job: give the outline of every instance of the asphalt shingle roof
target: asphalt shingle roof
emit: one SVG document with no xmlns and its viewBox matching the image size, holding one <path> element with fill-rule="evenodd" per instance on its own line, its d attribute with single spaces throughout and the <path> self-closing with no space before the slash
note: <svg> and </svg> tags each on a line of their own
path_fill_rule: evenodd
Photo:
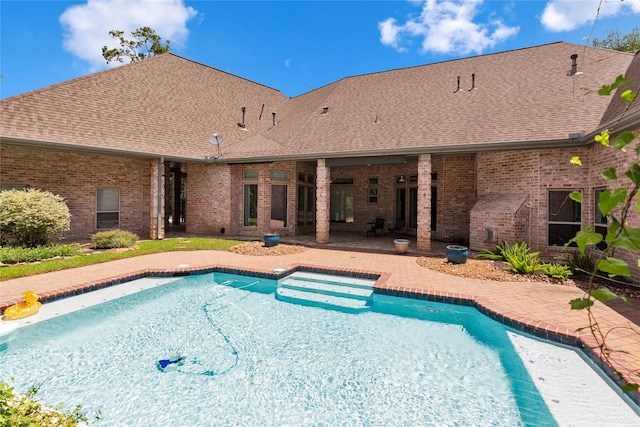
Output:
<svg viewBox="0 0 640 427">
<path fill-rule="evenodd" d="M 570 133 L 590 133 L 597 130 L 611 100 L 597 95 L 596 90 L 627 70 L 634 55 L 609 50 L 559 42 L 541 46 L 414 67 L 349 77 L 291 99 L 276 90 L 171 54 L 162 55 L 2 100 L 1 135 L 5 141 L 28 140 L 81 146 L 99 150 L 112 150 L 171 158 L 196 160 L 216 153 L 207 140 L 216 131 L 224 136 L 223 160 L 242 161 L 288 158 L 305 158 L 425 152 L 451 152 L 524 147 L 528 144 L 562 144 Z M 568 76 L 572 64 L 570 55 L 578 53 L 579 74 Z M 242 121 L 241 107 L 246 107 L 245 130 L 237 124 Z M 276 113 L 277 125 L 273 124 L 272 112 Z M 471 91 L 472 75 L 475 79 L 475 88 Z M 456 91 L 459 75 L 460 91 Z"/>
</svg>

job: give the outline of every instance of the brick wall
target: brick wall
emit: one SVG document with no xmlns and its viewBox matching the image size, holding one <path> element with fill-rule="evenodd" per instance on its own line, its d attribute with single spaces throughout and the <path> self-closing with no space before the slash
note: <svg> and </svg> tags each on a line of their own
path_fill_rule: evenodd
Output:
<svg viewBox="0 0 640 427">
<path fill-rule="evenodd" d="M 436 229 L 432 234 L 433 240 L 469 244 L 470 213 L 476 201 L 476 162 L 475 155 L 460 156 L 433 156 L 432 167 L 432 172 L 437 173 L 437 180 L 432 181 L 431 185 L 437 187 L 437 214 Z"/>
<path fill-rule="evenodd" d="M 547 247 L 548 197 L 548 190 L 583 190 L 584 198 L 582 216 L 582 228 L 593 224 L 593 213 L 592 189 L 599 184 L 593 178 L 600 172 L 588 173 L 592 168 L 589 164 L 593 156 L 592 149 L 582 148 L 569 148 L 565 149 L 478 153 L 478 196 L 493 193 L 520 193 L 529 195 L 529 201 L 523 209 L 529 208 L 528 214 L 523 211 L 515 220 L 515 239 L 526 240 L 533 251 L 540 251 L 542 256 L 553 257 L 565 251 L 562 247 Z M 576 155 L 581 156 L 584 166 L 580 167 L 570 163 L 571 158 Z M 493 219 L 485 219 L 498 227 L 503 218 L 498 218 L 497 214 Z M 471 232 L 478 234 L 478 229 Z"/>
<path fill-rule="evenodd" d="M 0 147 L 0 186 L 22 185 L 51 192 L 63 196 L 71 212 L 71 229 L 62 236 L 68 241 L 89 241 L 91 235 L 97 231 L 96 226 L 96 191 L 98 187 L 112 187 L 120 189 L 120 228 L 137 234 L 142 238 L 150 238 L 150 172 L 153 162 L 141 159 L 134 159 L 118 156 L 101 155 L 23 147 L 3 143 Z"/>
<path fill-rule="evenodd" d="M 582 159 L 583 165 L 587 165 L 589 172 L 589 180 L 591 188 L 606 188 L 613 190 L 623 185 L 629 189 L 630 187 L 630 181 L 623 176 L 625 172 L 633 162 L 637 160 L 634 152 L 635 144 L 631 143 L 626 153 L 607 148 L 595 143 L 587 159 Z M 640 281 L 640 269 L 638 266 L 638 253 L 624 248 L 616 248 L 615 257 L 625 260 L 628 264 L 633 278 Z M 593 191 L 590 191 L 585 201 L 583 201 L 585 215 L 589 222 L 587 225 L 593 225 L 594 212 L 598 202 L 594 196 Z M 635 204 L 633 204 L 629 214 L 627 223 L 629 227 L 636 228 L 640 228 L 640 215 L 635 208 Z M 612 166 L 616 166 L 618 181 L 612 182 L 606 181 L 600 176 L 600 172 Z M 640 129 L 635 129 L 636 141 L 640 135 Z M 619 219 L 619 209 L 613 212 Z"/>
<path fill-rule="evenodd" d="M 470 228 L 470 238 L 469 247 L 473 250 L 480 251 L 484 249 L 492 249 L 503 241 L 512 242 L 524 240 L 528 240 L 528 228 L 529 220 L 528 195 L 523 193 L 489 193 L 479 196 L 478 201 L 471 211 Z"/>
<path fill-rule="evenodd" d="M 537 171 L 539 166 L 539 152 L 533 151 L 514 151 L 481 153 L 477 154 L 478 198 L 496 193 L 501 194 L 521 194 L 528 198 L 528 204 L 519 208 L 518 215 L 510 215 L 508 219 L 495 210 L 478 214 L 473 223 L 474 229 L 471 230 L 473 245 L 473 249 L 478 250 L 490 247 L 491 243 L 497 244 L 504 240 L 512 243 L 518 237 L 529 239 L 530 236 L 524 228 L 528 224 L 532 224 L 538 213 L 537 204 L 539 200 L 539 180 Z M 485 241 L 485 228 L 493 229 L 494 237 L 493 242 Z M 537 231 L 533 231 L 530 235 L 535 235 Z"/>
<path fill-rule="evenodd" d="M 190 233 L 213 235 L 222 235 L 222 228 L 225 235 L 234 235 L 236 231 L 233 226 L 232 219 L 232 208 L 231 185 L 232 179 L 231 166 L 222 164 L 215 164 L 189 163 L 187 167 L 187 174 L 185 196 L 186 201 L 185 226 L 186 231 Z M 233 212 L 242 212 L 242 210 L 234 209 Z M 232 178 L 237 182 L 237 177 Z"/>
<path fill-rule="evenodd" d="M 232 180 L 230 196 L 231 206 L 231 213 L 230 218 L 231 228 L 236 235 L 261 237 L 265 232 L 277 232 L 281 235 L 294 235 L 296 231 L 297 217 L 297 207 L 296 203 L 297 195 L 297 167 L 296 162 L 279 162 L 275 163 L 265 163 L 242 165 L 231 165 L 231 174 Z M 282 227 L 271 222 L 271 185 L 287 185 L 287 203 L 286 226 Z M 243 226 L 243 220 L 244 184 L 258 184 L 258 226 Z M 271 179 L 272 171 L 288 172 L 288 180 Z M 258 179 L 244 179 L 245 170 L 258 171 Z"/>
</svg>

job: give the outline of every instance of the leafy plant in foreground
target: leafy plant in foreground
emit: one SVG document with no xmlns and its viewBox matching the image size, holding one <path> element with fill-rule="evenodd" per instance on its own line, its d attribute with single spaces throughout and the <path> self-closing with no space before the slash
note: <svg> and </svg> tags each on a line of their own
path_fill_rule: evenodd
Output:
<svg viewBox="0 0 640 427">
<path fill-rule="evenodd" d="M 80 425 L 85 425 L 90 421 L 83 413 L 80 404 L 69 411 L 62 413 L 62 404 L 55 409 L 50 408 L 43 405 L 35 399 L 40 389 L 40 386 L 32 386 L 25 395 L 14 392 L 14 388 L 5 382 L 0 382 L 0 426 L 36 426 L 59 427 L 72 427 Z M 99 411 L 95 418 L 95 421 L 99 420 Z"/>
<path fill-rule="evenodd" d="M 635 257 L 640 250 L 640 229 L 630 226 L 631 213 L 634 207 L 636 212 L 640 212 L 640 201 L 637 197 L 640 187 L 640 144 L 635 134 L 631 131 L 622 131 L 616 136 L 612 146 L 610 130 L 605 130 L 595 137 L 595 141 L 605 147 L 621 153 L 627 152 L 627 148 L 634 140 L 636 145 L 633 150 L 634 158 L 629 158 L 629 165 L 623 176 L 619 175 L 617 166 L 620 162 L 602 171 L 600 175 L 607 183 L 608 188 L 600 193 L 597 206 L 602 216 L 608 219 L 607 236 L 594 232 L 592 226 L 578 232 L 568 244 L 575 242 L 581 254 L 585 255 L 588 249 L 593 251 L 597 244 L 605 247 L 599 252 L 589 279 L 589 287 L 584 297 L 570 301 L 571 309 L 583 309 L 587 311 L 590 331 L 596 342 L 596 348 L 605 362 L 614 369 L 615 376 L 622 379 L 624 376 L 622 372 L 617 371 L 611 357 L 616 351 L 610 348 L 606 342 L 608 336 L 611 331 L 603 331 L 592 309 L 596 300 L 601 302 L 613 299 L 620 299 L 627 301 L 626 297 L 618 295 L 607 288 L 595 289 L 594 279 L 599 269 L 608 274 L 610 278 L 632 276 L 627 261 L 616 257 L 616 250 L 629 251 Z M 628 78 L 619 75 L 612 84 L 604 86 L 598 91 L 598 95 L 607 96 L 628 83 Z M 638 93 L 630 88 L 620 94 L 625 106 L 614 128 L 629 110 L 631 104 L 636 100 Z M 622 388 L 624 392 L 638 391 L 639 385 L 626 377 L 627 384 Z M 573 192 L 570 197 L 577 202 L 582 202 L 582 192 Z M 581 166 L 581 160 L 576 156 L 570 162 Z M 640 331 L 630 326 L 629 331 L 640 336 Z"/>
</svg>

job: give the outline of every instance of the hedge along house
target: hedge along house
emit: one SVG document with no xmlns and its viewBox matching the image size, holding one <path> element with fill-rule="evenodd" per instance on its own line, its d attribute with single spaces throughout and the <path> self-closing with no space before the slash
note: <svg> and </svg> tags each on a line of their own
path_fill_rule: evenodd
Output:
<svg viewBox="0 0 640 427">
<path fill-rule="evenodd" d="M 384 217 L 388 228 L 400 220 L 404 231 L 416 236 L 418 249 L 429 250 L 431 239 L 466 243 L 476 251 L 506 241 L 526 240 L 533 249 L 552 256 L 579 229 L 592 225 L 606 228 L 606 222 L 595 213 L 595 198 L 606 186 L 598 174 L 607 165 L 634 160 L 593 145 L 593 136 L 608 127 L 615 132 L 640 129 L 640 100 L 623 111 L 617 96 L 600 98 L 595 91 L 624 73 L 632 80 L 624 89 L 640 86 L 640 56 L 560 42 L 541 46 L 347 78 L 290 99 L 278 91 L 171 54 L 165 54 L 2 100 L 0 178 L 1 187 L 35 187 L 64 196 L 73 215 L 68 239 L 84 239 L 100 229 L 120 228 L 153 238 L 163 238 L 165 227 L 183 222 L 188 232 L 217 235 L 259 236 L 268 231 L 283 235 L 314 234 L 318 243 L 329 243 L 331 231 L 365 232 L 376 217 Z M 584 204 L 578 205 L 566 197 L 572 190 L 583 190 Z M 575 154 L 584 159 L 582 169 L 569 163 Z"/>
</svg>

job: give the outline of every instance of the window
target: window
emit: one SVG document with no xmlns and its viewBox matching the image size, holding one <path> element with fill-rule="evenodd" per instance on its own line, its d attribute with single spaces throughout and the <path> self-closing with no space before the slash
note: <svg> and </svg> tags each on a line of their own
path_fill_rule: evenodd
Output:
<svg viewBox="0 0 640 427">
<path fill-rule="evenodd" d="M 354 192 L 352 187 L 336 187 L 332 186 L 330 196 L 330 217 L 331 222 L 346 223 L 354 223 Z"/>
<path fill-rule="evenodd" d="M 257 226 L 258 204 L 258 184 L 244 184 L 244 209 L 243 218 L 244 216 L 243 225 L 246 226 Z"/>
<path fill-rule="evenodd" d="M 378 178 L 376 177 L 370 177 L 368 180 L 369 187 L 368 188 L 368 203 L 373 204 L 378 203 L 378 187 L 377 189 L 378 182 Z"/>
<path fill-rule="evenodd" d="M 605 188 L 601 188 L 597 189 L 594 189 L 594 232 L 599 233 L 605 238 L 608 232 L 608 221 L 606 216 L 603 216 L 598 206 L 600 199 L 600 194 L 606 190 Z M 606 242 L 602 242 L 595 246 L 601 250 L 606 249 Z"/>
<path fill-rule="evenodd" d="M 271 215 L 270 228 L 281 228 L 287 226 L 287 185 L 271 185 Z"/>
<path fill-rule="evenodd" d="M 98 188 L 96 194 L 97 206 L 96 229 L 111 229 L 119 227 L 119 212 L 120 192 L 118 188 Z"/>
<path fill-rule="evenodd" d="M 286 171 L 281 171 L 273 170 L 275 171 L 271 171 L 271 178 L 274 180 L 288 180 L 288 172 Z"/>
<path fill-rule="evenodd" d="M 308 186 L 307 189 L 306 218 L 307 224 L 311 224 L 315 222 L 315 188 L 312 186 Z"/>
<path fill-rule="evenodd" d="M 297 225 L 302 226 L 313 223 L 315 219 L 315 188 L 312 184 L 314 183 L 314 176 L 311 174 L 306 174 L 303 172 L 298 172 L 298 179 L 299 183 L 298 186 L 297 209 Z"/>
<path fill-rule="evenodd" d="M 574 190 L 550 190 L 548 194 L 548 246 L 562 246 L 570 240 L 581 228 L 581 204 L 570 199 L 569 195 Z"/>
<path fill-rule="evenodd" d="M 303 185 L 298 185 L 297 208 L 297 225 L 301 226 L 305 225 L 306 217 L 305 207 L 306 195 L 307 187 Z M 304 182 L 304 178 L 302 181 Z"/>
<path fill-rule="evenodd" d="M 378 201 L 378 189 L 376 188 L 369 188 L 368 191 L 368 199 L 369 203 L 377 203 Z"/>
<path fill-rule="evenodd" d="M 244 173 L 244 179 L 258 179 L 259 177 L 259 172 L 256 170 L 245 170 Z"/>
</svg>

